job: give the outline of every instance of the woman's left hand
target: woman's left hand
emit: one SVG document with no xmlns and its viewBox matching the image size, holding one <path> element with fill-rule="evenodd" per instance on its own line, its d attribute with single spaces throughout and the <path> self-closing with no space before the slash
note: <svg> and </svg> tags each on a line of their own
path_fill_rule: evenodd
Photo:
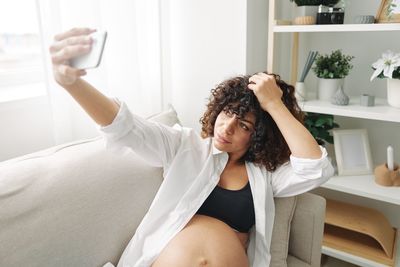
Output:
<svg viewBox="0 0 400 267">
<path fill-rule="evenodd" d="M 248 88 L 253 91 L 263 109 L 268 112 L 269 109 L 276 104 L 283 104 L 282 100 L 281 100 L 283 93 L 279 86 L 277 84 L 274 76 L 263 73 L 259 73 L 250 77 L 249 80 Z"/>
</svg>

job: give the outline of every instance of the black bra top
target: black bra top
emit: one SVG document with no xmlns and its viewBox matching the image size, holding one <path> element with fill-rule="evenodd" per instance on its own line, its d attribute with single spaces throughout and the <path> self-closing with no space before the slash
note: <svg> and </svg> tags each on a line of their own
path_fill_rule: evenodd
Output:
<svg viewBox="0 0 400 267">
<path fill-rule="evenodd" d="M 247 233 L 255 223 L 255 216 L 253 200 L 249 182 L 247 185 L 241 189 L 237 190 L 231 190 L 216 186 L 197 212 L 197 214 L 206 215 L 221 220 L 239 232 Z"/>
</svg>

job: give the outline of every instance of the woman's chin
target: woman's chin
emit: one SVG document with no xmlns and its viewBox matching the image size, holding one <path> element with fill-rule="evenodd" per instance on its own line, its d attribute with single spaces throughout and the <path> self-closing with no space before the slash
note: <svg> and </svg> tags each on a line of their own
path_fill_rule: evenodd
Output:
<svg viewBox="0 0 400 267">
<path fill-rule="evenodd" d="M 214 142 L 215 149 L 216 148 L 221 151 L 226 152 L 227 152 L 227 150 L 229 143 L 221 143 L 216 140 Z"/>
</svg>

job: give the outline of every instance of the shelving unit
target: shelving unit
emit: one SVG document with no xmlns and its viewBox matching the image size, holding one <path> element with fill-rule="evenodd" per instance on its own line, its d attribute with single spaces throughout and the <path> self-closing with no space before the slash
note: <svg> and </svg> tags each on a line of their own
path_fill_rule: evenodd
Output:
<svg viewBox="0 0 400 267">
<path fill-rule="evenodd" d="M 298 32 L 367 32 L 380 31 L 378 32 L 387 31 L 400 31 L 400 23 L 394 23 L 392 24 L 352 24 L 330 25 L 281 25 L 283 26 L 276 25 L 273 27 L 273 31 L 278 33 L 279 32 L 293 32 L 291 33 Z"/>
<path fill-rule="evenodd" d="M 400 123 L 400 109 L 393 108 L 387 105 L 387 100 L 379 98 L 375 99 L 375 106 L 371 107 L 361 106 L 359 97 L 351 97 L 350 100 L 349 105 L 345 106 L 332 105 L 329 101 L 313 100 L 299 102 L 299 106 L 306 112 L 312 112 L 319 113 L 358 118 L 394 122 Z"/>
<path fill-rule="evenodd" d="M 333 190 L 351 194 L 368 198 L 382 201 L 393 204 L 400 205 L 400 192 L 399 188 L 391 187 L 387 187 L 381 186 L 375 183 L 373 175 L 360 175 L 358 176 L 336 176 L 332 177 L 329 181 L 322 185 L 321 187 Z"/>
<path fill-rule="evenodd" d="M 370 24 L 353 24 L 331 25 L 278 25 L 275 16 L 275 9 L 277 0 L 269 0 L 268 57 L 267 71 L 274 72 L 275 35 L 288 33 L 292 34 L 291 79 L 290 83 L 294 83 L 297 79 L 298 52 L 299 46 L 299 35 L 302 33 L 322 33 L 361 32 L 390 32 L 397 31 L 396 36 L 400 33 L 400 23 Z M 369 120 L 375 120 L 393 123 L 400 123 L 400 109 L 393 108 L 388 105 L 385 99 L 375 98 L 375 106 L 371 107 L 360 106 L 360 97 L 351 97 L 349 105 L 345 106 L 340 106 L 334 105 L 327 101 L 322 101 L 314 99 L 298 103 L 303 111 L 327 114 Z M 392 187 L 384 187 L 375 183 L 373 174 L 369 175 L 351 176 L 336 176 L 320 187 L 345 194 L 358 196 L 398 206 L 400 211 L 400 188 Z M 387 266 L 368 259 L 327 246 L 322 246 L 322 253 L 360 266 L 371 267 L 378 267 Z M 395 266 L 400 266 L 400 244 L 395 248 L 397 253 Z M 399 230 L 397 232 L 397 239 L 400 235 Z"/>
</svg>

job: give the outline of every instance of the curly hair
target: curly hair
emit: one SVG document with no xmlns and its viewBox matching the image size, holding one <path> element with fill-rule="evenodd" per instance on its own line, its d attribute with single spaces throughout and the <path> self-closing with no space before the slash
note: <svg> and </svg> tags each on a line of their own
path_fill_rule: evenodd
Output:
<svg viewBox="0 0 400 267">
<path fill-rule="evenodd" d="M 278 167 L 289 160 L 290 150 L 282 134 L 270 114 L 262 109 L 257 99 L 252 90 L 248 89 L 250 75 L 234 77 L 224 81 L 211 90 L 211 94 L 207 105 L 207 109 L 200 119 L 202 127 L 201 136 L 205 138 L 214 136 L 214 128 L 217 117 L 221 111 L 226 111 L 233 112 L 238 117 L 243 119 L 248 112 L 254 113 L 256 119 L 255 130 L 251 135 L 249 148 L 239 161 L 244 162 L 246 161 L 265 166 L 268 171 L 274 171 Z M 277 84 L 283 92 L 282 101 L 295 118 L 303 124 L 304 115 L 297 103 L 294 93 L 294 87 L 281 80 L 279 75 L 275 74 L 270 74 L 274 76 Z"/>
</svg>

